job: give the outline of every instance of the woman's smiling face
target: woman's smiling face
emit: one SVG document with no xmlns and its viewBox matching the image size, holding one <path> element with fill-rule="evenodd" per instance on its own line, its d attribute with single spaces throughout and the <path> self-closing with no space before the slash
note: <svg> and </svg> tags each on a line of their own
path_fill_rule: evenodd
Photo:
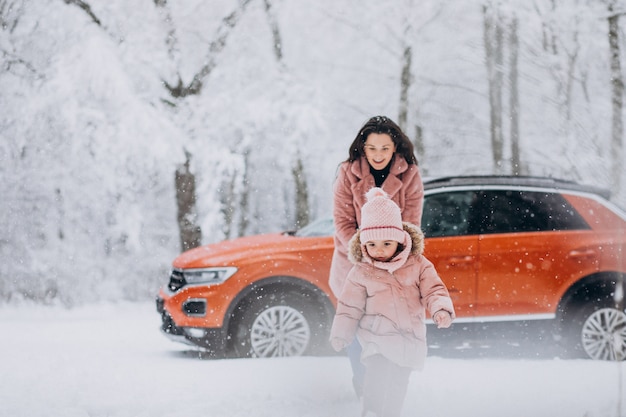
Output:
<svg viewBox="0 0 626 417">
<path fill-rule="evenodd" d="M 376 170 L 383 170 L 390 162 L 396 149 L 393 141 L 389 134 L 383 133 L 370 133 L 367 138 L 364 144 L 364 150 L 366 158 L 370 165 Z"/>
</svg>

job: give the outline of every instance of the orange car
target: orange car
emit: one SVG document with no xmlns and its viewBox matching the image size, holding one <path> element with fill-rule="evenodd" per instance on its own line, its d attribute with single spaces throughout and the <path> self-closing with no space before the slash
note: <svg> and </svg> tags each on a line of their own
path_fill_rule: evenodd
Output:
<svg viewBox="0 0 626 417">
<path fill-rule="evenodd" d="M 626 359 L 626 318 L 623 295 L 626 284 L 626 214 L 608 201 L 608 193 L 604 190 L 551 178 L 478 176 L 441 178 L 425 182 L 425 197 L 422 228 L 426 236 L 425 254 L 434 264 L 449 290 L 455 304 L 457 318 L 451 332 L 473 323 L 506 322 L 538 322 L 551 324 L 567 349 L 594 359 L 621 360 Z M 328 286 L 328 276 L 333 248 L 333 227 L 331 219 L 323 219 L 298 231 L 245 237 L 204 246 L 185 252 L 175 259 L 168 284 L 161 289 L 157 301 L 157 309 L 162 317 L 162 331 L 173 339 L 199 346 L 214 352 L 231 352 L 238 356 L 288 356 L 328 352 L 328 333 L 336 302 Z"/>
</svg>

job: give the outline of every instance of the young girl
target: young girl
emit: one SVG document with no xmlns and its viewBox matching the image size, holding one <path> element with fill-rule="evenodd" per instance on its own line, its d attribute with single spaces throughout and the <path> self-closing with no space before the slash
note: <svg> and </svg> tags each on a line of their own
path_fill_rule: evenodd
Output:
<svg viewBox="0 0 626 417">
<path fill-rule="evenodd" d="M 453 305 L 446 288 L 430 261 L 423 256 L 424 238 L 420 228 L 402 221 L 399 208 L 381 188 L 373 188 L 366 194 L 367 200 L 361 211 L 361 226 L 349 243 L 349 258 L 354 264 L 347 277 L 340 296 L 331 331 L 330 341 L 336 352 L 344 349 L 356 336 L 362 347 L 361 360 L 366 368 L 363 392 L 363 416 L 395 417 L 400 415 L 408 384 L 411 370 L 423 368 L 427 350 L 425 321 L 427 310 L 439 328 L 449 327 L 455 315 Z"/>
</svg>

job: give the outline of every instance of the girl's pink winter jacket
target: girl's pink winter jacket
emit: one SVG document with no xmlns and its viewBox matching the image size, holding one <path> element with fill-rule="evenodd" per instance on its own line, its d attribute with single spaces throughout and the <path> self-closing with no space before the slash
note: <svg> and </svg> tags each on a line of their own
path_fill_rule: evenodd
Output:
<svg viewBox="0 0 626 417">
<path fill-rule="evenodd" d="M 376 267 L 365 259 L 358 232 L 350 242 L 350 260 L 355 263 L 349 273 L 342 292 L 338 300 L 337 310 L 331 330 L 331 340 L 345 346 L 356 336 L 363 347 L 362 360 L 374 354 L 380 354 L 399 365 L 422 370 L 427 352 L 425 319 L 427 310 L 430 316 L 440 310 L 445 310 L 455 317 L 454 308 L 447 289 L 430 261 L 423 256 L 424 238 L 420 228 L 404 222 L 404 228 L 410 235 L 413 246 L 405 264 L 392 274 L 386 270 Z"/>
<path fill-rule="evenodd" d="M 375 186 L 375 181 L 366 158 L 363 157 L 353 162 L 344 162 L 340 165 L 334 185 L 334 193 L 333 216 L 335 225 L 334 250 L 329 279 L 329 284 L 335 296 L 340 294 L 347 274 L 352 266 L 347 256 L 349 240 L 353 237 L 361 222 L 361 208 L 366 201 L 365 193 Z M 401 208 L 402 220 L 419 226 L 421 222 L 423 199 L 423 186 L 419 170 L 417 165 L 407 163 L 405 159 L 399 156 L 395 156 L 391 164 L 389 175 L 382 184 L 382 188 L 396 204 Z"/>
</svg>

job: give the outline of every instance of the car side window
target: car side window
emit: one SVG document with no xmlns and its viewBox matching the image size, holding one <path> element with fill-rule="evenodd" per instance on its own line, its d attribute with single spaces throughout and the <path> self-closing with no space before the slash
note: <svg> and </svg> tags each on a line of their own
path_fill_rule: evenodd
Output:
<svg viewBox="0 0 626 417">
<path fill-rule="evenodd" d="M 589 225 L 584 220 L 559 193 L 501 190 L 484 190 L 477 193 L 477 199 L 472 208 L 471 228 L 481 234 L 527 232 L 562 230 L 589 229 Z"/>
<path fill-rule="evenodd" d="M 307 225 L 300 229 L 295 232 L 295 236 L 302 237 L 332 236 L 334 233 L 334 225 L 333 218 L 332 217 L 328 218 L 323 218 L 315 221 Z"/>
<path fill-rule="evenodd" d="M 474 197 L 475 192 L 471 191 L 459 191 L 455 192 L 447 192 L 425 195 L 421 227 L 426 237 L 439 237 L 464 235 L 468 234 L 468 221 L 470 209 L 470 205 Z"/>
</svg>

